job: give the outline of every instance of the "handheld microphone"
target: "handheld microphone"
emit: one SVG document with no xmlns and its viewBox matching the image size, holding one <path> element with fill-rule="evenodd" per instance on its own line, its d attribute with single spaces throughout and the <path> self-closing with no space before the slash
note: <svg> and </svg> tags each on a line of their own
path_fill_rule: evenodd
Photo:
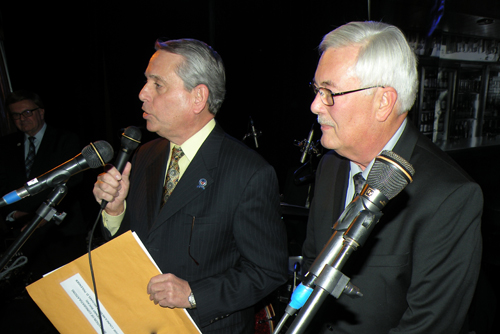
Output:
<svg viewBox="0 0 500 334">
<path fill-rule="evenodd" d="M 114 166 L 121 174 L 127 162 L 135 149 L 140 145 L 142 136 L 141 131 L 137 127 L 133 126 L 128 126 L 122 134 L 121 143 L 122 146 L 120 150 L 117 155 Z"/>
<path fill-rule="evenodd" d="M 137 127 L 133 126 L 128 126 L 122 134 L 121 143 L 122 146 L 120 151 L 118 152 L 115 163 L 115 167 L 121 174 L 125 167 L 126 163 L 129 159 L 135 149 L 140 145 L 142 136 L 141 131 Z M 103 199 L 101 203 L 101 208 L 104 209 L 108 202 Z"/>
<path fill-rule="evenodd" d="M 361 194 L 354 199 L 345 209 L 338 220 L 333 226 L 334 232 L 325 246 L 311 266 L 303 281 L 293 292 L 290 303 L 286 308 L 285 313 L 274 333 L 279 333 L 286 320 L 307 302 L 306 306 L 300 312 L 287 333 L 298 333 L 306 328 L 319 307 L 328 294 L 332 294 L 338 299 L 343 292 L 357 296 L 362 296 L 358 289 L 349 283 L 349 279 L 339 272 L 353 251 L 362 246 L 382 215 L 381 211 L 389 201 L 402 191 L 413 179 L 414 169 L 407 161 L 392 151 L 383 151 L 376 159 Z M 322 288 L 327 285 L 327 289 Z M 328 276 L 325 280 L 324 276 Z"/>
<path fill-rule="evenodd" d="M 110 144 L 105 141 L 98 141 L 85 146 L 81 153 L 73 158 L 36 178 L 29 181 L 22 187 L 5 195 L 0 201 L 0 207 L 6 206 L 18 201 L 26 197 L 37 194 L 46 189 L 57 185 L 68 180 L 72 176 L 82 171 L 92 168 L 103 166 L 113 157 L 113 149 Z"/>
</svg>

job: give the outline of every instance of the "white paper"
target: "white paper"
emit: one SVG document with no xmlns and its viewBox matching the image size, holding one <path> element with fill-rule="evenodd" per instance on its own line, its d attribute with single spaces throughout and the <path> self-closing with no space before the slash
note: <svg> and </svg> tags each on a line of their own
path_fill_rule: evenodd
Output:
<svg viewBox="0 0 500 334">
<path fill-rule="evenodd" d="M 73 276 L 60 283 L 63 288 L 76 305 L 84 315 L 98 334 L 102 334 L 100 320 L 95 301 L 95 295 L 93 291 L 84 280 L 79 273 L 78 273 Z M 104 330 L 106 334 L 110 333 L 113 334 L 124 334 L 99 300 L 99 305 L 101 313 Z"/>
</svg>

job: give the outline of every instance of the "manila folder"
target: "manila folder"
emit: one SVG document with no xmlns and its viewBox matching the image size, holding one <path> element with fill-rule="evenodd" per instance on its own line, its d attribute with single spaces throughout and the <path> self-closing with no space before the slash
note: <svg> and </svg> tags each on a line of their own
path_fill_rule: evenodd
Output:
<svg viewBox="0 0 500 334">
<path fill-rule="evenodd" d="M 201 333 L 185 309 L 172 309 L 160 307 L 150 300 L 146 290 L 150 278 L 161 273 L 138 237 L 133 233 L 128 231 L 92 251 L 91 256 L 100 308 L 100 317 L 97 310 L 89 263 L 89 258 L 87 254 L 50 273 L 27 287 L 29 294 L 61 334 L 102 333 L 102 328 L 106 333 L 121 334 L 148 334 L 152 333 L 163 334 L 177 333 L 197 334 Z"/>
</svg>

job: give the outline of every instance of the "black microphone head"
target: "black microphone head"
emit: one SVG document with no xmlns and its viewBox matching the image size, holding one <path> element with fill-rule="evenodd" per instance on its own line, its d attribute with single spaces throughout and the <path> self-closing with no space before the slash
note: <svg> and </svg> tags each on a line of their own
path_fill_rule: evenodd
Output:
<svg viewBox="0 0 500 334">
<path fill-rule="evenodd" d="M 394 152 L 385 150 L 376 158 L 367 180 L 367 184 L 377 189 L 390 200 L 402 191 L 408 184 L 412 182 L 412 178 L 415 172 L 413 166 L 404 159 L 395 153 Z"/>
<path fill-rule="evenodd" d="M 82 155 L 87 162 L 90 168 L 97 168 L 101 166 L 105 166 L 113 157 L 114 153 L 112 146 L 108 142 L 104 141 L 97 141 L 86 146 L 82 151 Z"/>
<path fill-rule="evenodd" d="M 123 135 L 122 133 L 121 144 L 123 149 L 126 150 L 134 150 L 140 145 L 141 141 L 140 142 L 142 135 L 141 131 L 136 127 L 134 126 L 130 126 L 125 129 Z"/>
</svg>

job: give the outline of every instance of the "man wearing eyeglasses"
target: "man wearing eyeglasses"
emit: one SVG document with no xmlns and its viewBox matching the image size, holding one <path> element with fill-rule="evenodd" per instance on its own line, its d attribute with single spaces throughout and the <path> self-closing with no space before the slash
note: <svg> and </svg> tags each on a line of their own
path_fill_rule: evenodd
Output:
<svg viewBox="0 0 500 334">
<path fill-rule="evenodd" d="M 156 49 L 145 72 L 146 82 L 138 97 L 143 103 L 143 115 L 149 131 L 157 133 L 162 138 L 149 142 L 138 148 L 132 160 L 121 174 L 114 168 L 99 176 L 94 188 L 94 194 L 98 202 L 108 201 L 103 218 L 106 231 L 115 236 L 130 229 L 137 233 L 164 274 L 151 278 L 145 292 L 158 307 L 186 308 L 203 333 L 231 334 L 242 333 L 254 333 L 254 305 L 286 281 L 288 259 L 285 230 L 280 215 L 278 184 L 274 169 L 255 152 L 225 133 L 214 118 L 222 104 L 225 94 L 225 70 L 220 56 L 208 45 L 197 40 L 183 39 L 156 43 Z"/>
<path fill-rule="evenodd" d="M 42 101 L 38 94 L 20 89 L 6 96 L 5 106 L 19 131 L 0 138 L 0 191 L 2 195 L 19 188 L 28 181 L 50 170 L 78 154 L 81 150 L 78 137 L 73 133 L 58 129 L 45 123 L 45 109 Z M 76 175 L 68 181 L 69 193 L 57 208 L 59 212 L 64 212 L 68 215 L 59 226 L 55 226 L 54 220 L 45 225 L 39 227 L 20 250 L 28 257 L 28 266 L 33 275 L 33 279 L 39 279 L 44 274 L 85 253 L 85 241 L 86 227 L 83 220 L 80 206 L 75 188 L 82 180 L 82 175 Z M 33 218 L 34 214 L 53 189 L 49 189 L 38 194 L 26 198 L 1 209 L 0 214 L 10 228 L 15 237 Z"/>
<path fill-rule="evenodd" d="M 318 117 L 322 132 L 321 144 L 332 151 L 325 155 L 317 169 L 315 194 L 310 211 L 307 235 L 303 248 L 306 266 L 310 266 L 332 235 L 332 227 L 355 194 L 354 175 L 360 173 L 366 179 L 377 155 L 384 150 L 392 150 L 410 163 L 415 169 L 413 181 L 382 210 L 384 214 L 364 245 L 351 255 L 342 271 L 361 292 L 364 296 L 356 299 L 342 294 L 338 300 L 330 296 L 322 306 L 309 327 L 310 333 L 460 333 L 473 295 L 480 267 L 481 247 L 480 222 L 482 207 L 482 194 L 480 188 L 444 153 L 417 131 L 407 115 L 415 100 L 418 82 L 416 58 L 400 30 L 387 24 L 374 22 L 351 22 L 327 34 L 320 45 L 321 56 L 311 85 L 315 94 L 311 109 Z"/>
</svg>

